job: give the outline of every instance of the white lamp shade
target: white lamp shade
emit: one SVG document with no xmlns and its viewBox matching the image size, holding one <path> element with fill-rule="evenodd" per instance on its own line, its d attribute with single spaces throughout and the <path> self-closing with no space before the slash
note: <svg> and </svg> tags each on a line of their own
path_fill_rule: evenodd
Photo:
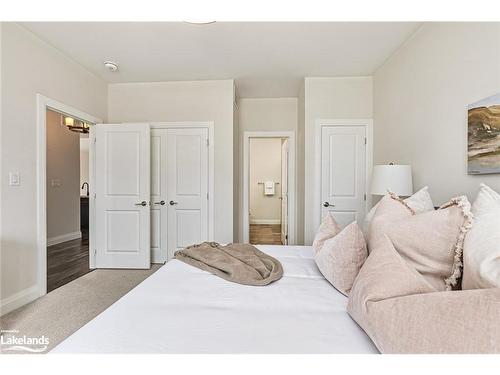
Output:
<svg viewBox="0 0 500 375">
<path fill-rule="evenodd" d="M 371 184 L 371 194 L 376 195 L 385 195 L 388 191 L 393 192 L 400 196 L 411 196 L 413 193 L 412 174 L 411 165 L 376 165 L 373 170 L 373 174 Z"/>
</svg>

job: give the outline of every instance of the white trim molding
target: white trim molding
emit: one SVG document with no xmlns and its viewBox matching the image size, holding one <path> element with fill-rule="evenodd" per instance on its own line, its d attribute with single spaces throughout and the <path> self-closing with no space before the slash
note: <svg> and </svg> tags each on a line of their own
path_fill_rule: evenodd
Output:
<svg viewBox="0 0 500 375">
<path fill-rule="evenodd" d="M 31 299 L 25 297 L 34 295 L 29 293 L 22 299 L 26 303 L 34 299 L 47 293 L 47 265 L 46 261 L 47 253 L 47 248 L 46 201 L 46 111 L 49 109 L 83 120 L 90 124 L 102 123 L 102 119 L 93 116 L 65 104 L 39 94 L 36 94 L 37 121 L 36 131 L 37 143 L 37 228 L 37 283 L 36 287 L 38 295 Z M 89 234 L 89 249 L 91 249 L 94 242 L 92 229 Z M 90 208 L 89 219 L 91 219 L 93 204 L 92 199 L 90 201 Z M 90 266 L 92 266 L 92 251 L 90 251 Z M 91 190 L 91 197 L 93 192 L 92 180 L 90 184 Z M 89 173 L 93 173 L 93 168 L 91 163 Z M 92 146 L 90 146 L 89 154 L 92 152 Z"/>
<path fill-rule="evenodd" d="M 258 225 L 276 225 L 281 223 L 281 220 L 279 219 L 250 219 L 249 223 L 251 224 Z"/>
<path fill-rule="evenodd" d="M 208 148 L 209 158 L 208 162 L 209 166 L 208 171 L 208 188 L 209 200 L 208 204 L 209 226 L 208 231 L 209 241 L 214 241 L 215 209 L 215 157 L 214 146 L 215 142 L 214 131 L 214 121 L 180 121 L 176 122 L 150 122 L 150 129 L 184 128 L 208 128 L 208 133 L 209 143 Z"/>
<path fill-rule="evenodd" d="M 81 238 L 83 236 L 82 235 L 81 231 L 76 231 L 74 232 L 48 238 L 47 239 L 47 246 L 50 246 L 69 241 Z"/>
<path fill-rule="evenodd" d="M 314 183 L 313 196 L 313 201 L 309 204 L 313 205 L 312 211 L 313 215 L 312 220 L 313 228 L 319 228 L 321 221 L 321 148 L 322 127 L 344 126 L 364 126 L 366 130 L 366 150 L 365 173 L 366 174 L 365 185 L 366 200 L 365 205 L 365 214 L 370 210 L 372 203 L 372 197 L 369 193 L 373 166 L 373 119 L 318 119 L 315 121 L 314 136 L 314 162 L 313 179 Z"/>
<path fill-rule="evenodd" d="M 38 284 L 33 286 L 29 287 L 1 300 L 0 303 L 0 317 L 36 299 L 41 296 L 41 292 L 38 287 Z"/>
<path fill-rule="evenodd" d="M 249 146 L 250 138 L 287 138 L 289 150 L 288 163 L 288 177 L 289 181 L 288 190 L 288 242 L 290 246 L 296 244 L 296 208 L 297 204 L 296 199 L 296 155 L 295 150 L 296 146 L 295 139 L 295 131 L 245 131 L 243 135 L 243 205 L 242 214 L 243 242 L 248 244 L 249 240 L 249 177 L 250 158 L 249 157 Z"/>
</svg>

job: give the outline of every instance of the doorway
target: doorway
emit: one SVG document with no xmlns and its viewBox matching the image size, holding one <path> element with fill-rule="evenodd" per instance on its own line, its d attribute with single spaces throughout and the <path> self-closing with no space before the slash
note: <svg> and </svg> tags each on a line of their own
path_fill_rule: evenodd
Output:
<svg viewBox="0 0 500 375">
<path fill-rule="evenodd" d="M 83 121 L 49 108 L 46 111 L 46 233 L 47 240 L 46 259 L 46 277 L 47 293 L 91 271 L 89 264 L 89 144 L 88 132 L 90 125 Z"/>
<path fill-rule="evenodd" d="M 253 244 L 278 245 L 284 245 L 293 244 L 295 240 L 294 235 L 295 224 L 294 219 L 294 194 L 295 190 L 294 169 L 294 132 L 245 132 L 244 155 L 243 216 L 243 241 Z"/>
<path fill-rule="evenodd" d="M 93 241 L 93 203 L 91 198 L 93 194 L 93 144 L 87 137 L 87 133 L 94 124 L 102 122 L 100 119 L 57 101 L 37 94 L 37 229 L 38 259 L 37 282 L 38 296 L 41 296 L 89 272 L 92 268 L 92 255 L 90 251 Z M 83 181 L 88 183 L 82 187 Z"/>
</svg>

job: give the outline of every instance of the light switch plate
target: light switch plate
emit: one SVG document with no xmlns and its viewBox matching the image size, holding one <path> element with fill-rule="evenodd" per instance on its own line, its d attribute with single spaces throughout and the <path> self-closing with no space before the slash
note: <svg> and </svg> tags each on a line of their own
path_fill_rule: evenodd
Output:
<svg viewBox="0 0 500 375">
<path fill-rule="evenodd" d="M 9 185 L 12 186 L 20 186 L 20 176 L 19 172 L 9 172 Z"/>
</svg>

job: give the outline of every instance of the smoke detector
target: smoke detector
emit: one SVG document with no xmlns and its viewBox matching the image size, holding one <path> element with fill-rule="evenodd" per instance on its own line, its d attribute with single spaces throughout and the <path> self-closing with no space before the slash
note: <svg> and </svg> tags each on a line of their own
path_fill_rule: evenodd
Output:
<svg viewBox="0 0 500 375">
<path fill-rule="evenodd" d="M 118 67 L 117 63 L 110 61 L 106 61 L 105 60 L 104 65 L 110 72 L 114 72 L 118 71 Z"/>
</svg>

